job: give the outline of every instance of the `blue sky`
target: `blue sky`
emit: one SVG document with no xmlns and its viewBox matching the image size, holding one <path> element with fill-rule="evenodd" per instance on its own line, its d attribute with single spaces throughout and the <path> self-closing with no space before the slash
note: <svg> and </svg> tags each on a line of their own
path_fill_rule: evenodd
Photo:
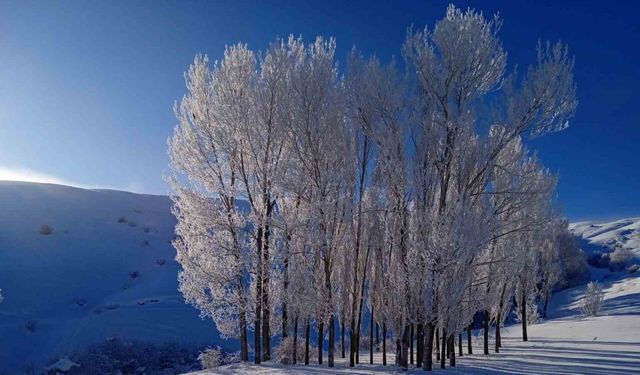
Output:
<svg viewBox="0 0 640 375">
<path fill-rule="evenodd" d="M 398 55 L 408 25 L 431 26 L 443 15 L 449 1 L 310 2 L 264 1 L 253 3 L 240 1 L 134 1 L 0 1 L 0 176 L 59 182 L 90 187 L 109 187 L 164 195 L 169 191 L 161 176 L 167 168 L 166 141 L 175 123 L 171 105 L 184 94 L 183 73 L 197 52 L 207 53 L 212 59 L 220 58 L 225 45 L 243 41 L 254 49 L 264 49 L 273 38 L 300 34 L 309 41 L 317 35 L 337 37 L 339 59 L 343 59 L 353 44 L 366 54 L 375 53 L 384 61 Z M 575 76 L 578 87 L 579 109 L 568 130 L 528 142 L 547 166 L 560 176 L 558 196 L 566 215 L 573 220 L 640 216 L 640 72 L 640 2 L 563 1 L 561 6 L 552 1 L 453 1 L 461 8 L 470 6 L 489 14 L 499 11 L 504 20 L 501 36 L 511 65 L 523 69 L 535 60 L 536 40 L 565 40 L 576 58 Z"/>
</svg>

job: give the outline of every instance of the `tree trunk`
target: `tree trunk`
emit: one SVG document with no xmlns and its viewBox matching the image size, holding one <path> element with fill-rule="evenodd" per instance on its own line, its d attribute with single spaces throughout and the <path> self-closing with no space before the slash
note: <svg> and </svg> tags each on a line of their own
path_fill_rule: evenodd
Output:
<svg viewBox="0 0 640 375">
<path fill-rule="evenodd" d="M 548 305 L 550 294 L 549 292 L 545 292 L 544 302 L 543 307 L 543 318 L 547 319 Z"/>
<path fill-rule="evenodd" d="M 309 343 L 310 335 L 310 320 L 311 319 L 307 318 L 305 329 L 305 365 L 309 365 L 309 357 L 310 341 Z"/>
<path fill-rule="evenodd" d="M 489 354 L 489 311 L 485 309 L 484 313 L 483 324 L 484 354 L 487 355 Z"/>
<path fill-rule="evenodd" d="M 467 338 L 468 354 L 473 354 L 472 345 L 472 326 L 470 323 L 469 326 L 467 328 Z"/>
<path fill-rule="evenodd" d="M 362 199 L 364 191 L 364 183 L 366 176 L 367 163 L 369 146 L 368 136 L 365 131 L 363 142 L 361 166 L 359 179 L 360 183 L 358 187 L 359 191 L 357 209 L 355 241 L 355 255 L 353 263 L 353 280 L 352 291 L 353 289 L 352 299 L 350 327 L 350 367 L 354 367 L 358 360 L 359 351 L 358 347 L 359 343 L 359 332 L 356 334 L 356 317 L 357 299 L 356 299 L 358 283 L 359 256 L 361 243 L 362 221 Z M 359 317 L 358 319 L 358 331 L 359 329 Z"/>
<path fill-rule="evenodd" d="M 495 338 L 495 352 L 499 354 L 500 342 L 501 338 L 500 327 L 501 315 L 499 311 L 496 318 Z"/>
<path fill-rule="evenodd" d="M 400 338 L 396 338 L 396 351 L 395 362 L 396 366 L 400 367 L 402 362 L 401 343 L 401 342 Z"/>
<path fill-rule="evenodd" d="M 373 339 L 374 325 L 374 316 L 373 305 L 371 308 L 370 331 L 370 346 L 369 344 L 370 351 L 369 358 L 370 364 L 373 364 L 373 349 L 374 343 Z"/>
<path fill-rule="evenodd" d="M 528 341 L 527 330 L 527 312 L 526 295 L 523 290 L 521 299 L 521 303 L 522 303 L 521 307 L 522 325 L 522 331 L 523 341 Z"/>
<path fill-rule="evenodd" d="M 440 361 L 440 339 L 439 332 L 440 334 L 440 329 L 436 329 L 435 332 L 436 353 L 436 360 L 439 361 Z"/>
<path fill-rule="evenodd" d="M 282 316 L 282 336 L 283 342 L 287 338 L 288 332 L 288 316 L 286 299 L 289 282 L 288 271 L 289 264 L 288 253 L 284 260 L 284 271 L 283 295 Z M 287 247 L 288 249 L 288 244 L 290 240 L 290 236 L 287 236 Z"/>
<path fill-rule="evenodd" d="M 245 312 L 241 312 L 240 317 L 240 334 L 241 356 L 241 360 L 246 363 L 249 359 L 248 354 L 248 346 L 247 325 L 247 321 Z"/>
<path fill-rule="evenodd" d="M 341 357 L 344 359 L 346 357 L 345 346 L 345 326 L 344 319 L 345 318 L 341 319 Z"/>
<path fill-rule="evenodd" d="M 295 364 L 297 363 L 297 350 L 298 330 L 298 317 L 297 315 L 294 319 L 293 343 L 293 354 L 292 363 Z"/>
<path fill-rule="evenodd" d="M 447 342 L 446 344 L 446 331 L 443 327 L 442 330 L 442 340 L 441 342 L 442 352 L 440 356 L 440 365 L 441 369 L 445 369 L 446 359 L 446 354 L 445 356 Z"/>
<path fill-rule="evenodd" d="M 410 364 L 413 365 L 414 363 L 414 327 L 413 322 L 410 326 L 410 340 L 409 338 L 410 346 L 410 351 L 409 349 L 410 357 Z"/>
<path fill-rule="evenodd" d="M 410 337 L 411 339 L 410 332 L 410 325 L 406 325 L 404 329 L 403 336 L 401 342 L 402 345 L 401 350 L 401 364 L 404 370 L 408 370 L 409 361 L 409 357 Z"/>
<path fill-rule="evenodd" d="M 426 343 L 426 351 L 424 355 L 423 362 L 423 369 L 427 371 L 431 371 L 433 366 L 433 359 L 432 355 L 433 351 L 433 346 L 435 330 L 435 325 L 432 323 L 428 323 L 428 331 Z"/>
<path fill-rule="evenodd" d="M 256 298 L 254 326 L 254 362 L 260 365 L 262 356 L 261 345 L 261 313 L 262 311 L 261 298 Z M 256 296 L 262 296 L 262 228 L 257 229 L 257 244 L 258 252 L 256 270 L 257 275 L 256 278 Z"/>
<path fill-rule="evenodd" d="M 386 343 L 387 333 L 386 322 L 383 322 L 382 332 L 383 350 L 383 366 L 386 366 L 387 364 L 387 352 Z"/>
<path fill-rule="evenodd" d="M 462 341 L 462 333 L 459 333 L 458 338 L 458 353 L 459 357 L 461 357 L 463 356 Z"/>
<path fill-rule="evenodd" d="M 328 367 L 334 367 L 335 349 L 335 317 L 333 313 L 331 313 L 329 323 L 329 337 L 328 360 Z"/>
<path fill-rule="evenodd" d="M 324 333 L 324 322 L 320 322 L 317 327 L 318 331 L 318 364 L 322 366 L 323 360 L 323 353 Z"/>
<path fill-rule="evenodd" d="M 379 332 L 379 323 L 376 322 L 375 325 L 376 343 L 376 351 L 380 351 L 380 347 Z"/>
<path fill-rule="evenodd" d="M 449 336 L 448 343 L 449 344 L 448 348 L 448 352 L 450 361 L 450 365 L 451 367 L 455 367 L 456 366 L 455 357 L 455 334 L 454 336 L 453 334 Z"/>
<path fill-rule="evenodd" d="M 262 339 L 263 361 L 267 361 L 270 360 L 270 341 L 271 337 L 270 330 L 270 318 L 269 295 L 269 285 L 270 279 L 269 275 L 270 263 L 270 256 L 269 252 L 271 231 L 268 222 L 270 220 L 272 207 L 269 197 L 267 201 L 267 224 L 265 224 L 264 238 L 263 263 L 262 306 L 263 310 L 262 323 Z"/>
<path fill-rule="evenodd" d="M 416 329 L 417 333 L 416 334 L 416 367 L 418 368 L 422 367 L 423 360 L 424 354 L 424 338 L 423 323 L 418 323 Z"/>
</svg>

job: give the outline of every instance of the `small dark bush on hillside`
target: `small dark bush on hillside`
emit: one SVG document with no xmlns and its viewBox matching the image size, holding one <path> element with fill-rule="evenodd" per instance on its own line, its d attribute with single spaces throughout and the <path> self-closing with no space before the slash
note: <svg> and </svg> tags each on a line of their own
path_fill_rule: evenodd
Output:
<svg viewBox="0 0 640 375">
<path fill-rule="evenodd" d="M 123 217 L 118 218 L 118 223 L 126 223 L 128 221 L 126 217 L 123 216 Z"/>
<path fill-rule="evenodd" d="M 593 266 L 597 268 L 608 268 L 610 263 L 610 256 L 608 253 L 604 253 L 597 251 L 596 251 L 589 257 L 588 261 L 589 265 Z"/>
<path fill-rule="evenodd" d="M 131 221 L 127 224 L 131 227 L 136 227 L 137 224 L 133 221 Z"/>
<path fill-rule="evenodd" d="M 149 233 L 150 232 L 150 228 L 146 227 L 143 229 L 144 234 L 145 233 Z"/>
<path fill-rule="evenodd" d="M 141 214 L 142 212 L 142 210 L 140 209 L 134 209 L 134 212 L 138 214 Z"/>
<path fill-rule="evenodd" d="M 166 264 L 166 263 L 165 259 L 157 259 L 156 262 L 158 265 L 162 266 Z"/>
<path fill-rule="evenodd" d="M 137 278 L 141 275 L 140 274 L 138 271 L 134 271 L 130 273 L 130 277 L 133 278 Z"/>
<path fill-rule="evenodd" d="M 30 333 L 34 333 L 37 329 L 37 321 L 35 320 L 29 320 L 25 323 L 25 327 Z"/>
<path fill-rule="evenodd" d="M 150 246 L 150 242 L 148 240 L 144 240 L 142 243 L 142 246 L 145 247 Z"/>
<path fill-rule="evenodd" d="M 42 225 L 41 226 L 39 232 L 40 234 L 45 235 L 51 235 L 53 232 L 53 228 L 50 226 L 46 224 Z"/>
<path fill-rule="evenodd" d="M 70 375 L 103 374 L 180 374 L 199 370 L 198 354 L 200 349 L 194 346 L 171 343 L 159 345 L 137 341 L 128 342 L 116 338 L 112 338 L 91 346 L 70 356 L 71 360 L 80 365 L 65 373 Z"/>
</svg>

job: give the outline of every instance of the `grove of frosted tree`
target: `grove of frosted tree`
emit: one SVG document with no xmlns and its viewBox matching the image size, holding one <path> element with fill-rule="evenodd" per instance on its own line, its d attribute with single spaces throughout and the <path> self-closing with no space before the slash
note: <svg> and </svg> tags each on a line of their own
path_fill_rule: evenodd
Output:
<svg viewBox="0 0 640 375">
<path fill-rule="evenodd" d="M 565 129 L 576 108 L 573 60 L 563 43 L 538 43 L 536 61 L 523 73 L 507 73 L 507 55 L 498 36 L 502 20 L 471 10 L 463 11 L 451 5 L 433 28 L 410 29 L 401 50 L 402 64 L 363 56 L 354 48 L 339 68 L 336 56 L 336 40 L 319 37 L 310 44 L 296 37 L 275 41 L 259 54 L 242 44 L 227 47 L 221 60 L 212 64 L 206 56 L 198 55 L 185 74 L 187 93 L 175 108 L 178 124 L 169 142 L 176 234 L 177 261 L 182 265 L 180 288 L 186 300 L 200 309 L 202 316 L 212 319 L 222 336 L 239 339 L 242 361 L 278 360 L 294 363 L 313 359 L 332 368 L 336 356 L 348 357 L 351 367 L 364 360 L 359 353 L 364 331 L 372 353 L 377 335 L 386 365 L 388 351 L 395 352 L 396 365 L 406 368 L 412 363 L 430 371 L 435 364 L 455 366 L 456 342 L 461 355 L 465 335 L 470 349 L 473 318 L 483 321 L 484 353 L 490 353 L 489 329 L 496 329 L 492 351 L 500 351 L 500 325 L 514 309 L 522 326 L 523 340 L 527 340 L 527 326 L 539 312 L 544 315 L 550 293 L 566 272 L 563 249 L 571 246 L 566 224 L 555 204 L 556 179 L 522 141 L 526 137 L 537 137 Z M 274 336 L 284 350 L 272 351 Z M 313 347 L 312 329 L 319 341 Z"/>
</svg>

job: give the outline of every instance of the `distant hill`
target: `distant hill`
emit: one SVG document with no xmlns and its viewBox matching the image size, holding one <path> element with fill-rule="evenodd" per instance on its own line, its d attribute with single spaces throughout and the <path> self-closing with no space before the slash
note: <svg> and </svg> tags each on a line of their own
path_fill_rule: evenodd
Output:
<svg viewBox="0 0 640 375">
<path fill-rule="evenodd" d="M 174 341 L 184 343 L 209 344 L 221 342 L 212 322 L 200 319 L 198 311 L 184 302 L 178 289 L 177 276 L 180 266 L 174 261 L 175 251 L 169 241 L 173 238 L 175 220 L 170 210 L 171 203 L 168 197 L 136 194 L 109 190 L 90 190 L 51 184 L 0 181 L 0 285 L 5 299 L 0 306 L 0 373 L 17 371 L 28 364 L 39 365 L 48 360 L 112 336 L 156 342 Z"/>
<path fill-rule="evenodd" d="M 578 238 L 583 249 L 588 255 L 596 250 L 607 252 L 613 251 L 617 247 L 628 248 L 638 257 L 640 257 L 640 217 L 636 217 L 608 222 L 591 222 L 587 221 L 574 223 L 570 225 L 570 229 Z"/>
</svg>

